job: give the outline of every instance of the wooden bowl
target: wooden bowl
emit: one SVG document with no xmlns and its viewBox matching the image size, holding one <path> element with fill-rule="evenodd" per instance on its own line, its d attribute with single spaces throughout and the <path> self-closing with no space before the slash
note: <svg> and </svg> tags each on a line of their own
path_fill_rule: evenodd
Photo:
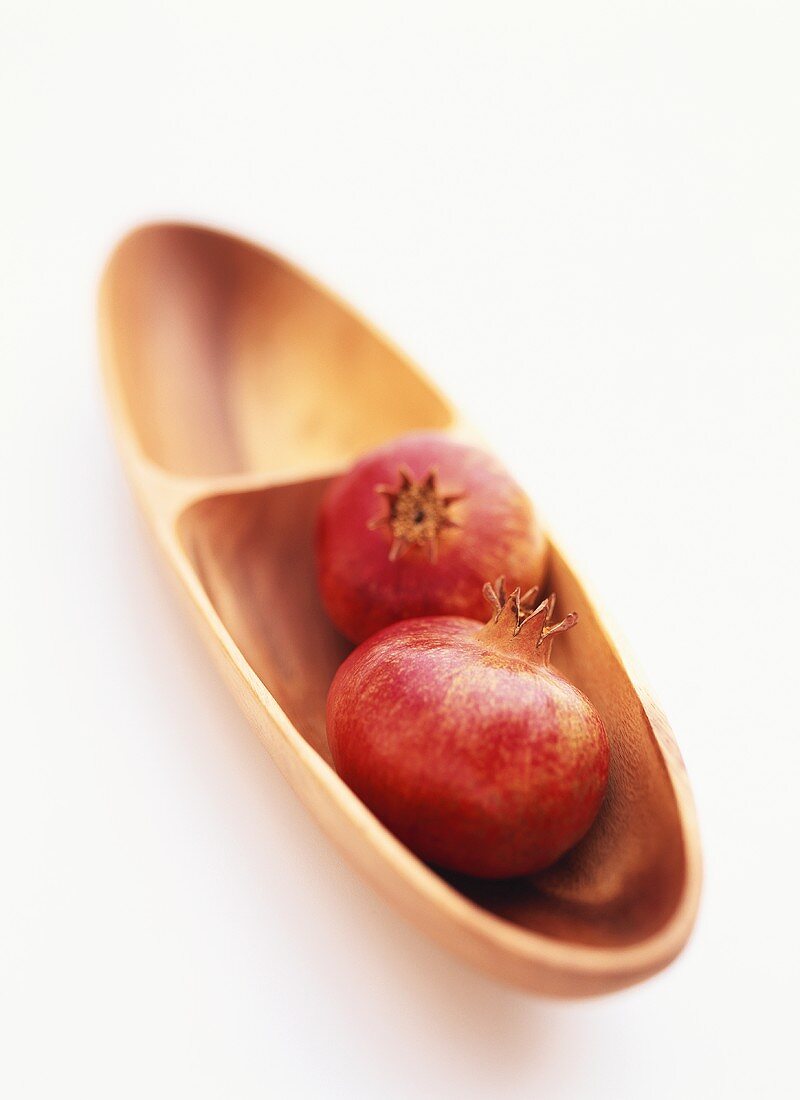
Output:
<svg viewBox="0 0 800 1100">
<path fill-rule="evenodd" d="M 368 448 L 411 429 L 439 429 L 469 438 L 469 429 L 452 406 L 405 357 L 335 297 L 276 255 L 225 234 L 187 225 L 163 224 L 142 227 L 118 245 L 103 276 L 100 298 L 101 354 L 113 420 L 130 481 L 159 544 L 183 585 L 199 626 L 243 709 L 301 800 L 356 867 L 402 912 L 437 941 L 496 978 L 548 995 L 576 996 L 606 992 L 632 984 L 664 967 L 684 946 L 696 915 L 701 877 L 698 835 L 686 772 L 666 721 L 622 655 L 580 582 L 553 544 L 549 581 L 562 607 L 580 612 L 580 627 L 559 639 L 558 666 L 598 707 L 613 745 L 609 792 L 599 817 L 584 841 L 550 870 L 530 878 L 495 884 L 442 876 L 416 858 L 384 828 L 332 769 L 325 728 L 325 698 L 332 675 L 350 647 L 328 623 L 318 601 L 313 560 L 313 533 L 317 506 L 327 481 Z"/>
</svg>

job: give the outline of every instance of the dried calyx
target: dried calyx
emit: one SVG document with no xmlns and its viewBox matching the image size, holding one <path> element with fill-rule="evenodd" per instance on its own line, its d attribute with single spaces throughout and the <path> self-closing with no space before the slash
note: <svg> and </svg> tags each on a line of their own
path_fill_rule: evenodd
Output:
<svg viewBox="0 0 800 1100">
<path fill-rule="evenodd" d="M 464 497 L 462 493 L 441 494 L 438 486 L 436 469 L 431 469 L 425 477 L 418 481 L 407 467 L 403 466 L 399 468 L 399 485 L 395 488 L 379 484 L 374 491 L 387 499 L 389 508 L 388 513 L 374 518 L 367 525 L 372 530 L 386 525 L 393 536 L 388 558 L 392 561 L 398 560 L 411 546 L 418 546 L 426 549 L 430 560 L 435 563 L 438 555 L 438 540 L 443 530 L 460 526 L 453 519 L 450 513 L 451 505 Z"/>
<path fill-rule="evenodd" d="M 522 595 L 519 587 L 507 594 L 504 577 L 499 577 L 494 585 L 488 583 L 484 585 L 484 595 L 495 611 L 492 617 L 479 633 L 482 640 L 494 647 L 514 651 L 539 663 L 548 663 L 551 653 L 553 636 L 568 630 L 576 624 L 578 619 L 577 613 L 572 612 L 559 622 L 552 622 L 555 605 L 555 594 L 537 604 L 538 588 L 531 588 Z"/>
</svg>

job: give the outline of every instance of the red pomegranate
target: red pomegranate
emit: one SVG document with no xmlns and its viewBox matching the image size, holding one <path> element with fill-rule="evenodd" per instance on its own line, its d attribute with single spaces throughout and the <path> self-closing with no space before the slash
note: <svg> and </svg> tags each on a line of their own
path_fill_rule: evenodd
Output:
<svg viewBox="0 0 800 1100">
<path fill-rule="evenodd" d="M 337 771 L 373 812 L 409 848 L 426 861 L 451 870 L 490 879 L 530 874 L 550 865 L 584 836 L 599 810 L 608 781 L 609 745 L 603 722 L 591 703 L 548 663 L 553 637 L 576 624 L 575 614 L 552 624 L 554 597 L 531 609 L 532 592 L 521 598 L 518 589 L 507 598 L 501 581 L 484 589 L 496 610 L 487 625 L 454 616 L 398 621 L 359 646 L 340 667 L 329 691 L 327 714 L 329 741 Z"/>
<path fill-rule="evenodd" d="M 532 507 L 525 493 L 495 458 L 483 451 L 436 433 L 406 435 L 369 453 L 330 485 L 321 505 L 316 544 L 319 588 L 331 621 L 352 641 L 359 642 L 391 623 L 407 618 L 448 614 L 482 619 L 481 586 L 485 578 L 503 571 L 524 587 L 542 584 L 546 562 L 546 542 L 535 521 Z"/>
</svg>

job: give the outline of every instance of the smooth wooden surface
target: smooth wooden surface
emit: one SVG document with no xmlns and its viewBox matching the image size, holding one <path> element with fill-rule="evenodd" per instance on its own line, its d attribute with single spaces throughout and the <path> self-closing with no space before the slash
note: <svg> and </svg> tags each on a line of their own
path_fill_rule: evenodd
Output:
<svg viewBox="0 0 800 1100">
<path fill-rule="evenodd" d="M 546 994 L 572 996 L 607 992 L 642 979 L 667 964 L 683 946 L 694 922 L 700 887 L 699 843 L 687 779 L 669 728 L 612 640 L 582 585 L 553 545 L 550 582 L 562 608 L 579 611 L 581 626 L 563 637 L 556 662 L 601 710 L 613 745 L 609 795 L 598 820 L 582 844 L 555 867 L 529 880 L 490 885 L 443 878 L 416 859 L 379 824 L 331 769 L 323 721 L 327 685 L 348 646 L 327 623 L 316 596 L 311 548 L 315 507 L 326 481 L 372 444 L 416 427 L 432 427 L 470 436 L 455 410 L 401 355 L 337 300 L 277 257 L 231 237 L 193 226 L 159 225 L 143 228 L 123 241 L 108 264 L 101 290 L 101 343 L 105 377 L 120 447 L 136 494 L 196 613 L 197 621 L 237 698 L 286 777 L 328 834 L 387 898 L 436 940 L 497 978 Z"/>
</svg>

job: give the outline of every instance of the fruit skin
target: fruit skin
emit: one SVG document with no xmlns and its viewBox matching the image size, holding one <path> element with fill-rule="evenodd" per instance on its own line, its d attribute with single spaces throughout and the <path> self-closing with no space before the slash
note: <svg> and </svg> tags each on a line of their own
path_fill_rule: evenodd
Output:
<svg viewBox="0 0 800 1100">
<path fill-rule="evenodd" d="M 592 823 L 604 798 L 609 768 L 609 744 L 603 722 L 591 704 L 571 683 L 548 666 L 550 635 L 573 624 L 574 618 L 538 634 L 552 608 L 542 615 L 542 604 L 528 634 L 526 621 L 516 635 L 509 602 L 486 628 L 469 619 L 448 617 L 403 621 L 388 627 L 358 647 L 339 668 L 328 696 L 328 737 L 337 771 L 378 818 L 419 857 L 442 868 L 488 879 L 530 874 L 549 866 L 581 839 Z"/>
<path fill-rule="evenodd" d="M 336 627 L 353 642 L 360 642 L 388 624 L 407 618 L 449 614 L 482 619 L 485 612 L 480 590 L 485 579 L 503 572 L 524 588 L 541 584 L 546 566 L 547 547 L 526 494 L 494 457 L 481 450 L 436 433 L 419 433 L 401 437 L 369 453 L 329 486 L 321 505 L 316 540 L 318 583 L 323 604 Z M 456 525 L 443 528 L 432 544 L 406 544 L 397 560 L 389 559 L 396 541 L 386 522 L 388 493 L 375 492 L 380 486 L 388 490 L 400 486 L 402 468 L 421 481 L 434 469 L 442 497 L 453 500 L 446 511 Z"/>
</svg>

